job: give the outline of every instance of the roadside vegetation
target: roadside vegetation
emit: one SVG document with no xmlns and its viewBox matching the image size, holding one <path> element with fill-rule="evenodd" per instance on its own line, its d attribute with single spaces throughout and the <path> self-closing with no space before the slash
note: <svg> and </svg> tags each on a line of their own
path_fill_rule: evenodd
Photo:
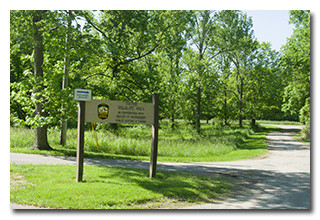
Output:
<svg viewBox="0 0 320 220">
<path fill-rule="evenodd" d="M 258 126 L 254 129 L 247 125 L 240 129 L 235 125 L 222 127 L 209 123 L 210 124 L 202 123 L 201 136 L 189 125 L 183 121 L 176 122 L 176 129 L 172 131 L 169 122 L 160 122 L 159 138 L 158 161 L 177 162 L 203 162 L 226 161 L 246 159 L 263 155 L 267 152 L 266 134 L 278 128 L 263 126 Z M 85 157 L 145 160 L 150 160 L 151 132 L 151 127 L 144 125 L 131 125 L 119 126 L 116 132 L 104 128 L 102 123 L 100 128 L 98 125 L 96 129 L 97 144 L 95 141 L 94 135 L 89 126 L 85 133 Z M 68 139 L 67 143 L 63 148 L 59 143 L 59 130 L 49 130 L 48 137 L 48 141 L 53 149 L 52 151 L 34 150 L 29 149 L 34 140 L 34 133 L 33 129 L 20 128 L 10 127 L 10 142 L 11 152 L 48 154 L 53 155 L 72 156 L 76 156 L 77 136 L 77 129 L 68 129 Z"/>
<path fill-rule="evenodd" d="M 10 170 L 11 176 L 11 186 L 10 201 L 16 203 L 25 204 L 43 207 L 74 209 L 143 209 L 166 208 L 176 208 L 196 203 L 202 203 L 206 201 L 214 201 L 215 199 L 227 196 L 231 189 L 235 184 L 223 179 L 177 172 L 168 172 L 158 171 L 156 178 L 150 179 L 148 176 L 148 170 L 94 166 L 85 166 L 84 182 L 80 183 L 75 183 L 75 177 L 76 167 L 68 165 L 19 165 L 11 164 Z"/>
<path fill-rule="evenodd" d="M 280 121 L 264 120 L 259 120 L 258 123 L 262 125 L 266 124 L 281 125 L 301 125 L 301 122 L 297 121 Z"/>
<path fill-rule="evenodd" d="M 308 135 L 305 135 L 306 129 L 304 129 L 305 132 L 302 131 L 295 134 L 294 137 L 295 139 L 306 144 L 309 144 L 310 145 L 311 138 L 310 135 L 310 130 Z"/>
</svg>

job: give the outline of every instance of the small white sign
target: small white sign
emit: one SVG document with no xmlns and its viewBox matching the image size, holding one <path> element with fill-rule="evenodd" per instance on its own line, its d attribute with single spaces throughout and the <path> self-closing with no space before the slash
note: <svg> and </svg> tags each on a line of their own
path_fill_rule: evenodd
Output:
<svg viewBox="0 0 320 220">
<path fill-rule="evenodd" d="M 75 89 L 74 91 L 73 100 L 76 101 L 91 101 L 91 96 L 92 98 L 91 91 L 92 90 L 86 89 Z"/>
</svg>

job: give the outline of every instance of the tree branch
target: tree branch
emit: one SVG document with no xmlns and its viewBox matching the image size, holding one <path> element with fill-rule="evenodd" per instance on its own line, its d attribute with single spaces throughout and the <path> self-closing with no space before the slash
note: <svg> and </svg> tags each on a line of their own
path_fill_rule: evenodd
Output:
<svg viewBox="0 0 320 220">
<path fill-rule="evenodd" d="M 107 39 L 109 40 L 109 39 L 105 32 L 104 32 L 99 28 L 91 21 L 89 17 L 87 17 L 84 13 L 82 14 L 88 23 L 95 29 L 100 33 Z"/>
<path fill-rule="evenodd" d="M 92 77 L 99 75 L 105 76 L 111 78 L 113 78 L 111 76 L 104 74 L 108 69 L 109 67 L 110 66 L 106 67 L 107 68 L 103 71 L 99 73 L 93 74 L 86 77 L 85 80 L 86 80 Z"/>
</svg>

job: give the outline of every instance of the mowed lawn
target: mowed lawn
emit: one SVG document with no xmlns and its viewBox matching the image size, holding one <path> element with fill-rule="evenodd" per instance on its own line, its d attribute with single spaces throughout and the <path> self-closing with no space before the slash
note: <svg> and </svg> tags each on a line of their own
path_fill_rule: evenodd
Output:
<svg viewBox="0 0 320 220">
<path fill-rule="evenodd" d="M 42 207 L 48 207 L 62 209 L 143 209 L 166 208 L 176 208 L 196 203 L 201 203 L 207 201 L 214 201 L 215 199 L 227 196 L 231 189 L 235 184 L 229 180 L 178 172 L 166 172 L 158 171 L 156 178 L 150 179 L 148 176 L 148 170 L 133 169 L 125 168 L 111 168 L 95 166 L 85 166 L 84 171 L 84 182 L 76 183 L 75 178 L 76 166 L 64 165 L 19 165 L 11 164 L 10 170 L 11 176 L 11 185 L 10 202 L 31 205 Z"/>
</svg>

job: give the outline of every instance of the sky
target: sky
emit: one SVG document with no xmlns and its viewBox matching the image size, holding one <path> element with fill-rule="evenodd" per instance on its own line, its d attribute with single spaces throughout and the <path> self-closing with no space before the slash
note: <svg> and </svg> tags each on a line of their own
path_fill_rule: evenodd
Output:
<svg viewBox="0 0 320 220">
<path fill-rule="evenodd" d="M 279 51 L 282 45 L 286 44 L 286 39 L 292 35 L 294 26 L 293 24 L 289 24 L 289 10 L 243 10 L 247 15 L 252 17 L 254 34 L 259 42 L 265 41 L 263 42 L 269 42 L 272 44 L 272 48 Z"/>
</svg>

